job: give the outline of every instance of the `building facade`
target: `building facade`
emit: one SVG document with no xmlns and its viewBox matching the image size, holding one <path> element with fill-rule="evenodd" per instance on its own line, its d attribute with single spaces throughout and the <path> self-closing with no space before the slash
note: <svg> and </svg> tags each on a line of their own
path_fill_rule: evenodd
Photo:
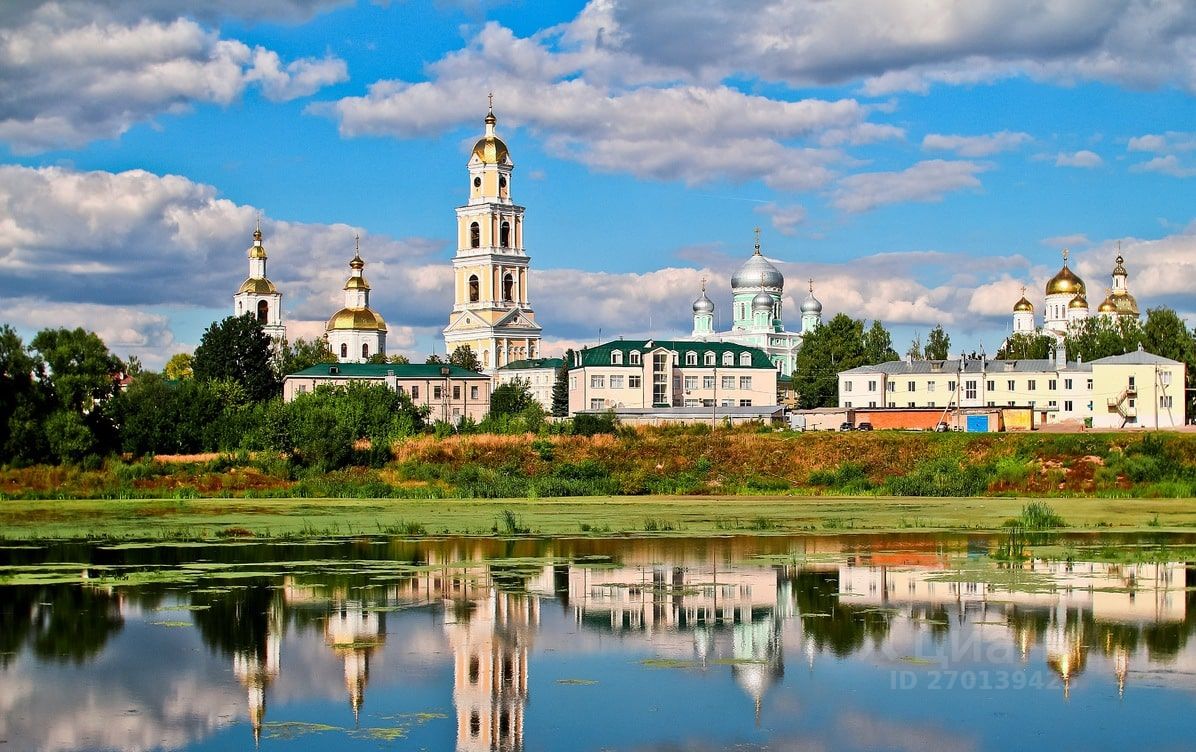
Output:
<svg viewBox="0 0 1196 752">
<path fill-rule="evenodd" d="M 330 349 L 341 363 L 366 363 L 373 355 L 385 356 L 387 327 L 381 315 L 370 308 L 370 286 L 363 273 L 365 262 L 360 257 L 359 237 L 356 242 L 355 255 L 349 264 L 351 273 L 344 287 L 344 306 L 329 319 L 326 325 L 326 335 Z"/>
<path fill-rule="evenodd" d="M 513 361 L 499 368 L 495 375 L 496 385 L 499 386 L 520 380 L 526 383 L 532 395 L 546 411 L 551 411 L 553 391 L 558 373 L 565 361 L 561 358 L 538 358 Z"/>
<path fill-rule="evenodd" d="M 1185 364 L 1140 351 L 1083 363 L 1058 359 L 1024 360 L 959 359 L 939 361 L 896 361 L 846 370 L 839 374 L 839 407 L 849 409 L 879 408 L 960 410 L 974 408 L 1014 408 L 1031 411 L 1037 424 L 1090 419 L 1094 428 L 1150 427 L 1169 428 L 1184 425 L 1186 420 L 1184 398 Z"/>
<path fill-rule="evenodd" d="M 577 352 L 569 371 L 569 413 L 625 408 L 723 407 L 764 407 L 777 405 L 777 371 L 768 355 L 758 348 L 727 342 L 628 340 L 617 340 Z"/>
<path fill-rule="evenodd" d="M 431 364 L 320 364 L 286 376 L 283 383 L 283 400 L 289 402 L 302 394 L 311 392 L 322 386 L 346 386 L 352 383 L 382 384 L 409 397 L 416 406 L 426 406 L 429 410 L 429 420 L 456 423 L 467 417 L 480 422 L 490 410 L 491 378 L 454 366 Z"/>
<path fill-rule="evenodd" d="M 259 225 L 253 233 L 253 243 L 247 252 L 249 263 L 249 274 L 234 295 L 234 315 L 239 316 L 251 314 L 262 324 L 267 335 L 277 342 L 285 340 L 286 332 L 282 317 L 281 303 L 282 295 L 266 275 L 267 252 L 262 242 L 262 233 Z"/>
<path fill-rule="evenodd" d="M 485 119 L 485 135 L 476 142 L 467 165 L 469 177 L 469 201 L 457 209 L 457 250 L 454 260 L 454 305 L 443 333 L 448 355 L 461 346 L 469 346 L 477 356 L 485 373 L 492 375 L 501 367 L 515 361 L 540 358 L 541 327 L 536 322 L 529 296 L 529 257 L 524 248 L 524 208 L 512 202 L 512 175 L 514 167 L 507 145 L 495 134 L 496 119 L 492 107 Z"/>
<path fill-rule="evenodd" d="M 801 306 L 801 331 L 795 332 L 786 330 L 782 316 L 783 274 L 762 255 L 757 227 L 753 254 L 731 278 L 732 298 L 732 322 L 729 331 L 716 332 L 716 306 L 707 295 L 704 281 L 700 295 L 693 303 L 693 328 L 691 336 L 695 340 L 729 342 L 762 349 L 781 374 L 787 377 L 793 373 L 803 337 L 821 323 L 822 304 L 813 296 L 813 280 L 810 280 L 809 292 Z"/>
</svg>

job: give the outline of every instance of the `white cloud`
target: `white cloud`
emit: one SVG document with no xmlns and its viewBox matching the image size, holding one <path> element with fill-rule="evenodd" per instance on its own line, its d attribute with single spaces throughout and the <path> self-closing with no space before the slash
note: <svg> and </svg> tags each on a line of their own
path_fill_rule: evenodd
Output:
<svg viewBox="0 0 1196 752">
<path fill-rule="evenodd" d="M 796 234 L 797 227 L 805 221 L 807 214 L 805 208 L 799 205 L 780 205 L 773 203 L 769 203 L 754 208 L 755 212 L 769 217 L 773 227 L 783 235 L 791 236 Z"/>
<path fill-rule="evenodd" d="M 1072 153 L 1060 152 L 1055 159 L 1055 165 L 1058 166 L 1089 169 L 1098 167 L 1103 164 L 1102 158 L 1096 153 L 1089 150 L 1082 150 Z"/>
<path fill-rule="evenodd" d="M 1130 170 L 1137 172 L 1155 172 L 1183 178 L 1196 175 L 1196 166 L 1189 166 L 1182 161 L 1180 156 L 1196 150 L 1196 133 L 1168 132 L 1163 134 L 1150 134 L 1131 138 L 1127 145 L 1128 151 L 1153 153 L 1157 155 L 1146 162 L 1133 165 Z"/>
<path fill-rule="evenodd" d="M 953 151 L 960 156 L 973 158 L 989 156 L 1001 152 L 1013 150 L 1033 139 L 1028 133 L 1020 132 L 1001 131 L 996 133 L 973 136 L 929 134 L 923 138 L 922 145 L 923 150 L 942 150 Z"/>
<path fill-rule="evenodd" d="M 1196 175 L 1196 167 L 1189 167 L 1182 164 L 1177 156 L 1173 154 L 1162 156 L 1157 156 L 1144 163 L 1133 165 L 1130 170 L 1137 172 L 1155 172 L 1181 178 Z"/>
<path fill-rule="evenodd" d="M 980 188 L 980 182 L 975 175 L 988 169 L 986 165 L 969 161 L 926 160 L 917 163 L 902 171 L 863 173 L 852 175 L 841 180 L 833 192 L 832 202 L 836 207 L 849 212 L 862 212 L 887 204 L 911 201 L 940 202 L 947 193 L 966 188 Z"/>
<path fill-rule="evenodd" d="M 17 152 L 34 152 L 55 148 L 80 146 L 92 140 L 117 137 L 135 124 L 166 113 L 178 113 L 197 103 L 228 104 L 241 96 L 247 85 L 259 84 L 267 97 L 280 100 L 303 96 L 348 77 L 344 62 L 334 58 L 296 60 L 284 65 L 274 52 L 227 39 L 189 19 L 159 21 L 144 19 L 135 22 L 95 21 L 80 23 L 78 18 L 41 13 L 24 26 L 0 27 L 0 140 L 8 141 Z"/>
</svg>

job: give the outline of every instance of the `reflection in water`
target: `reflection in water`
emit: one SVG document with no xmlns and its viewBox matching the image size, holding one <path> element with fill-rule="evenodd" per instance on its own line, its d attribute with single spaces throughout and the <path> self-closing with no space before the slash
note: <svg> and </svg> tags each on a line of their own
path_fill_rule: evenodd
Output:
<svg viewBox="0 0 1196 752">
<path fill-rule="evenodd" d="M 87 672 L 130 622 L 142 629 L 163 623 L 154 608 L 181 610 L 208 649 L 231 667 L 254 743 L 287 744 L 288 739 L 263 739 L 277 688 L 295 671 L 281 705 L 332 694 L 347 699 L 356 729 L 377 731 L 363 716 L 372 663 L 383 653 L 397 653 L 381 675 L 387 694 L 444 664 L 451 665 L 451 700 L 456 716 L 455 749 L 466 752 L 523 750 L 530 726 L 528 714 L 536 670 L 595 651 L 617 651 L 607 672 L 662 672 L 680 682 L 727 677 L 751 708 L 748 718 L 761 739 L 802 717 L 785 665 L 785 643 L 792 645 L 811 677 L 820 654 L 832 657 L 819 682 L 833 681 L 844 665 L 907 671 L 970 668 L 1031 671 L 1041 667 L 1057 678 L 1061 699 L 1106 681 L 1120 698 L 1135 684 L 1171 689 L 1189 688 L 1196 673 L 1196 651 L 1188 645 L 1196 614 L 1196 569 L 1183 563 L 1125 564 L 1034 560 L 995 563 L 972 540 L 956 545 L 908 539 L 898 546 L 861 538 L 761 539 L 764 557 L 755 559 L 751 540 L 663 541 L 507 543 L 500 553 L 484 541 L 350 542 L 288 560 L 285 546 L 221 550 L 221 565 L 177 585 L 61 584 L 0 587 L 0 678 L 70 681 L 60 665 Z M 100 746 L 76 741 L 51 744 L 37 734 L 38 705 L 0 690 L 0 710 L 16 714 L 0 723 L 0 738 L 24 749 L 82 749 Z M 132 553 L 117 565 L 164 572 L 191 566 L 185 559 L 159 566 L 160 551 L 151 566 Z M 201 673 L 184 660 L 157 666 L 165 674 Z M 645 739 L 675 739 L 668 723 L 643 731 Z M 200 739 L 236 719 L 223 717 L 194 732 Z M 102 748 L 151 749 L 156 745 L 148 738 Z M 546 621 L 542 608 L 555 602 L 563 609 Z M 556 698 L 546 698 L 542 712 L 551 718 Z M 539 739 L 531 747 L 553 747 L 552 739 Z M 769 714 L 771 693 L 784 695 Z M 560 666 L 541 681 L 559 680 Z M 114 557 L 99 548 L 93 557 Z"/>
</svg>

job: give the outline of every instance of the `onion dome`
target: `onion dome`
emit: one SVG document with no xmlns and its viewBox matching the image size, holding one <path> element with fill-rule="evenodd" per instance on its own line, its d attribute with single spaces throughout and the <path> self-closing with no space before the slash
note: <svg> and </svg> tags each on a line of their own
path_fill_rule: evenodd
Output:
<svg viewBox="0 0 1196 752">
<path fill-rule="evenodd" d="M 748 289 L 767 288 L 782 289 L 784 284 L 784 278 L 780 271 L 770 262 L 762 256 L 759 241 L 759 232 L 757 227 L 757 236 L 754 253 L 737 272 L 732 275 L 731 284 L 733 291 Z"/>
<path fill-rule="evenodd" d="M 348 279 L 343 289 L 346 290 L 371 290 L 370 285 L 364 276 L 354 275 Z"/>
<path fill-rule="evenodd" d="M 807 296 L 801 304 L 800 309 L 802 314 L 821 314 L 823 309 L 821 302 L 813 295 L 813 280 L 811 279 L 809 285 L 809 292 Z"/>
<path fill-rule="evenodd" d="M 328 321 L 326 328 L 328 331 L 337 330 L 366 330 L 387 331 L 386 324 L 381 316 L 369 308 L 343 308 L 332 316 Z"/>
<path fill-rule="evenodd" d="M 1107 314 L 1116 314 L 1118 310 L 1116 305 L 1111 298 L 1111 292 L 1109 297 L 1108 295 L 1098 308 L 1098 313 Z"/>
<path fill-rule="evenodd" d="M 1084 295 L 1086 291 L 1085 283 L 1068 268 L 1068 252 L 1065 248 L 1063 253 L 1064 263 L 1060 271 L 1047 283 L 1045 291 L 1046 295 L 1066 294 L 1073 295 Z"/>
<path fill-rule="evenodd" d="M 1113 276 L 1128 276 L 1128 273 L 1124 266 L 1124 258 L 1120 253 L 1115 260 L 1116 265 L 1113 271 Z"/>
<path fill-rule="evenodd" d="M 242 294 L 246 293 L 255 294 L 276 294 L 277 290 L 275 286 L 270 280 L 263 278 L 251 278 L 246 279 L 238 289 L 237 294 Z"/>
<path fill-rule="evenodd" d="M 1087 310 L 1089 307 L 1088 303 L 1082 292 L 1075 295 L 1068 305 L 1068 309 L 1083 309 Z"/>
<path fill-rule="evenodd" d="M 489 111 L 484 120 L 486 131 L 484 136 L 475 143 L 471 154 L 475 156 L 485 164 L 502 164 L 509 161 L 509 151 L 507 145 L 495 135 L 495 126 L 497 121 L 491 104 Z"/>
<path fill-rule="evenodd" d="M 359 270 L 363 269 L 365 264 L 359 253 L 359 249 L 355 251 L 355 255 L 349 263 L 350 268 L 354 270 Z"/>
<path fill-rule="evenodd" d="M 1119 314 L 1129 316 L 1131 315 L 1136 317 L 1140 315 L 1139 307 L 1134 296 L 1127 292 L 1115 292 L 1111 294 L 1109 299 L 1113 304 Z"/>
<path fill-rule="evenodd" d="M 267 258 L 266 251 L 262 243 L 262 232 L 258 226 L 253 233 L 254 244 L 248 250 L 248 257 L 252 260 L 264 260 Z"/>
<path fill-rule="evenodd" d="M 1033 304 L 1024 295 L 1015 304 L 1013 308 L 1013 312 L 1016 313 L 1026 312 L 1033 313 L 1034 309 Z"/>
<path fill-rule="evenodd" d="M 753 311 L 758 310 L 771 310 L 774 304 L 774 300 L 772 296 L 764 292 L 760 292 L 751 300 L 751 307 Z"/>
<path fill-rule="evenodd" d="M 715 307 L 714 303 L 710 300 L 705 291 L 705 285 L 703 284 L 701 295 L 693 302 L 692 309 L 695 314 L 710 314 L 714 313 Z"/>
</svg>

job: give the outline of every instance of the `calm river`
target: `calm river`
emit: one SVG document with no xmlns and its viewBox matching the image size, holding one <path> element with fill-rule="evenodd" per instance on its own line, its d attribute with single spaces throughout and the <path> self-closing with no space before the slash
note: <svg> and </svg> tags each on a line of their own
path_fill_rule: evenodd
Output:
<svg viewBox="0 0 1196 752">
<path fill-rule="evenodd" d="M 359 538 L 283 543 L 173 544 L 9 544 L 0 549 L 0 750 L 377 750 L 954 750 L 1192 749 L 1196 739 L 1196 538 L 1159 536 L 1072 536 L 1030 541 L 1004 536 L 929 535 L 512 540 Z"/>
</svg>

